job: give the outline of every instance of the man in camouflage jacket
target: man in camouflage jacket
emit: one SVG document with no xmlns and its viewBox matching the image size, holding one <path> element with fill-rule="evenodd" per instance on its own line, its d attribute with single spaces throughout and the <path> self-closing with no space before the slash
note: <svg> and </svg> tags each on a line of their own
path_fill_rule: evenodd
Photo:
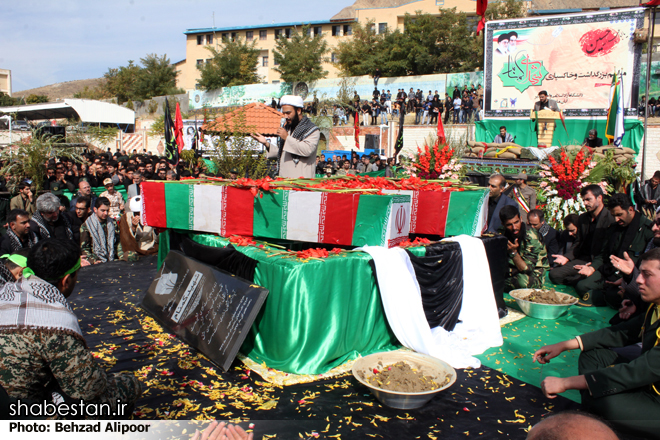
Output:
<svg viewBox="0 0 660 440">
<path fill-rule="evenodd" d="M 499 215 L 503 226 L 502 233 L 509 240 L 507 244 L 508 256 L 508 270 L 505 285 L 506 291 L 522 288 L 541 288 L 544 281 L 545 274 L 549 267 L 546 250 L 534 228 L 527 228 L 522 221 L 517 207 L 508 205 L 501 209 Z"/>
<path fill-rule="evenodd" d="M 66 299 L 75 288 L 80 261 L 78 246 L 70 240 L 47 239 L 41 241 L 31 249 L 23 276 L 14 283 L 7 283 L 0 291 L 0 383 L 10 399 L 27 399 L 33 403 L 37 402 L 60 403 L 55 396 L 59 395 L 68 403 L 76 403 L 82 400 L 88 404 L 109 404 L 112 414 L 67 414 L 74 418 L 95 417 L 99 418 L 130 417 L 134 405 L 141 393 L 140 383 L 133 374 L 107 374 L 96 362 L 84 339 L 76 317 Z M 1 412 L 6 415 L 7 408 L 2 407 Z"/>
</svg>

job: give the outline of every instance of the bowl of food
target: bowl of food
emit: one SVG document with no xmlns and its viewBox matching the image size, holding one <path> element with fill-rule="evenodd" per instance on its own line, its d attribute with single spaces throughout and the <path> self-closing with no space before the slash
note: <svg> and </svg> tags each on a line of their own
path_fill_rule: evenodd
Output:
<svg viewBox="0 0 660 440">
<path fill-rule="evenodd" d="M 554 289 L 530 289 L 517 289 L 509 292 L 510 296 L 515 299 L 521 310 L 528 316 L 540 319 L 556 319 L 567 311 L 570 307 L 578 302 L 578 298 L 572 296 L 565 293 L 555 291 Z"/>
<path fill-rule="evenodd" d="M 423 406 L 440 392 L 450 387 L 456 380 L 456 372 L 450 365 L 439 359 L 419 353 L 394 351 L 390 352 L 376 353 L 356 360 L 352 369 L 354 377 L 361 383 L 370 389 L 373 394 L 384 406 L 400 409 L 415 409 Z"/>
</svg>

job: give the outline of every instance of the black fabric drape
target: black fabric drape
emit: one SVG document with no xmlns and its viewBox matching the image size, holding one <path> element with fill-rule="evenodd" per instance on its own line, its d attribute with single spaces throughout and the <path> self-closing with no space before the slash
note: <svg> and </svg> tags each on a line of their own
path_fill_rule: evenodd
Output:
<svg viewBox="0 0 660 440">
<path fill-rule="evenodd" d="M 452 331 L 458 321 L 458 317 L 460 313 L 463 295 L 463 266 L 461 249 L 459 243 L 438 243 L 427 247 L 425 257 L 418 257 L 408 252 L 412 264 L 420 287 L 425 315 L 431 328 L 441 326 L 448 331 Z"/>
<path fill-rule="evenodd" d="M 250 281 L 254 281 L 254 274 L 257 264 L 257 260 L 251 258 L 236 250 L 231 244 L 223 248 L 206 246 L 195 242 L 185 235 L 170 230 L 170 249 L 180 251 L 187 256 L 214 267 Z"/>
<path fill-rule="evenodd" d="M 497 307 L 501 309 L 506 309 L 506 305 L 504 301 L 504 287 L 506 278 L 508 261 L 507 248 L 507 238 L 500 234 L 490 237 L 486 236 L 481 238 L 486 252 L 489 265 L 494 294 Z"/>
</svg>

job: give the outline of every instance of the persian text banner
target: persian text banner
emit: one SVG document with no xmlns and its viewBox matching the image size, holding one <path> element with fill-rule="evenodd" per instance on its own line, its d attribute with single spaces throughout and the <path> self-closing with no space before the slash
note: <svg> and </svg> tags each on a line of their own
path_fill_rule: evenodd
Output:
<svg viewBox="0 0 660 440">
<path fill-rule="evenodd" d="M 610 11 L 487 22 L 486 29 L 485 75 L 485 106 L 486 116 L 528 117 L 538 98 L 539 91 L 546 90 L 550 99 L 555 100 L 567 116 L 606 116 L 609 105 L 609 94 L 614 72 L 620 72 L 622 77 L 627 113 L 631 113 L 636 106 L 641 50 L 641 45 L 633 43 L 634 30 L 643 27 L 644 13 L 643 7 Z"/>
</svg>

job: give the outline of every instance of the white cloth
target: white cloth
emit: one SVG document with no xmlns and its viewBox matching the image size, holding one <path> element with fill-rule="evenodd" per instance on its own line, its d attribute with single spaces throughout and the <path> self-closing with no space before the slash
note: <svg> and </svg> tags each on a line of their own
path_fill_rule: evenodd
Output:
<svg viewBox="0 0 660 440">
<path fill-rule="evenodd" d="M 502 345 L 502 337 L 490 277 L 484 277 L 484 273 L 489 274 L 489 268 L 482 242 L 477 238 L 466 236 L 451 238 L 462 246 L 464 271 L 464 289 L 462 306 L 458 323 L 453 332 L 448 332 L 443 327 L 430 328 L 423 309 L 420 289 L 411 263 L 407 253 L 401 248 L 386 249 L 381 247 L 367 246 L 361 249 L 371 255 L 375 263 L 379 288 L 384 308 L 389 324 L 397 338 L 403 345 L 416 351 L 444 360 L 455 368 L 480 368 L 481 362 L 472 355 L 483 353 L 487 348 Z"/>
<path fill-rule="evenodd" d="M 549 147 L 541 149 L 536 147 L 526 147 L 534 156 L 540 160 L 544 160 L 547 159 L 550 154 L 554 151 L 561 147 L 555 146 L 551 146 L 553 147 Z"/>
</svg>

